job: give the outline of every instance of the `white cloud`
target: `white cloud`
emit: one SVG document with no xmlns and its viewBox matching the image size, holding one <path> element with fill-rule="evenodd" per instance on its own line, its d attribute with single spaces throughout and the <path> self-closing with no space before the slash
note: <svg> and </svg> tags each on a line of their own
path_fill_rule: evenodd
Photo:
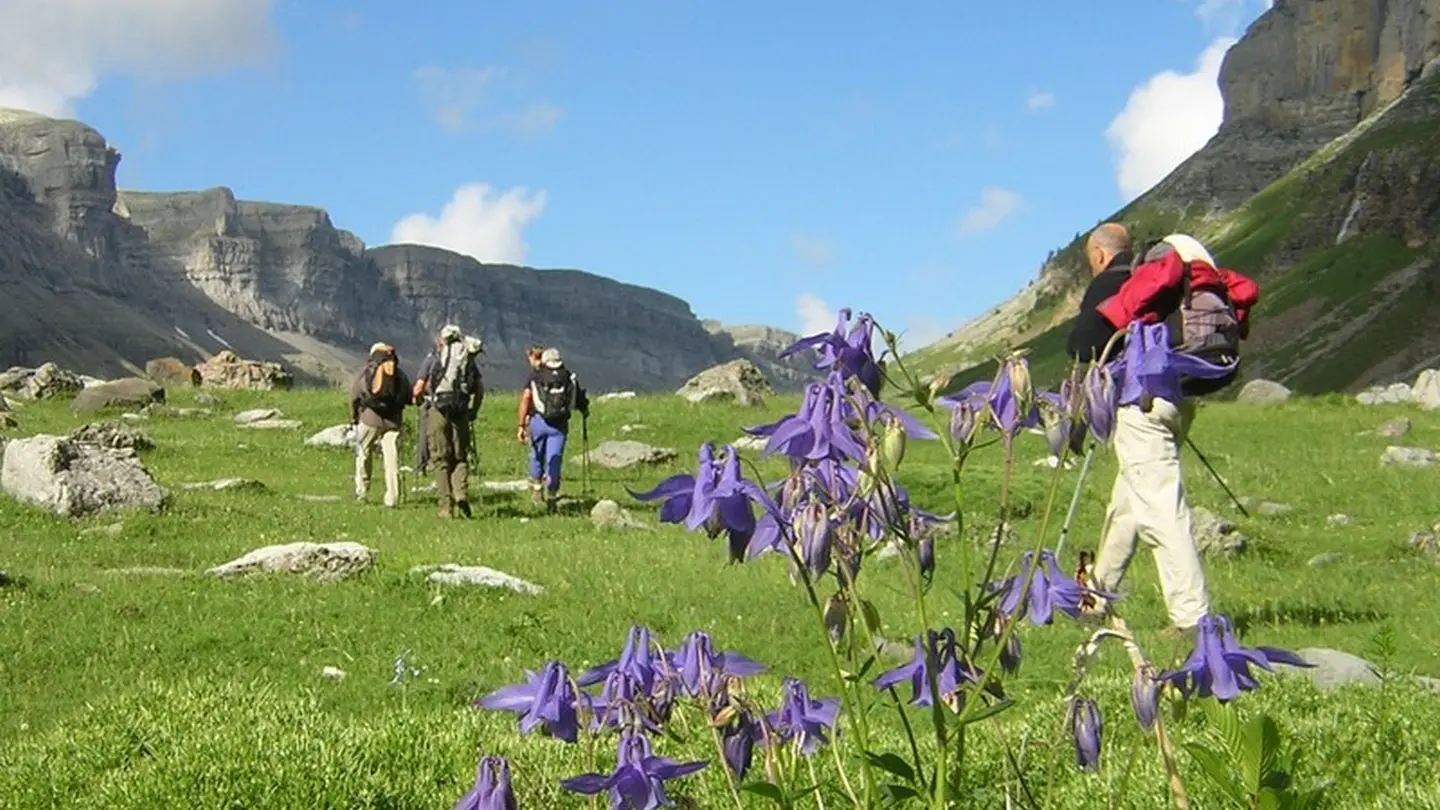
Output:
<svg viewBox="0 0 1440 810">
<path fill-rule="evenodd" d="M 1027 99 L 1027 108 L 1032 112 L 1048 109 L 1054 106 L 1056 102 L 1056 97 L 1054 93 L 1046 91 L 1031 94 Z"/>
<path fill-rule="evenodd" d="M 490 263 L 523 264 L 528 248 L 523 238 L 524 228 L 540 214 L 547 202 L 544 190 L 532 192 L 523 187 L 514 187 L 497 196 L 488 184 L 470 183 L 459 187 L 437 217 L 422 213 L 413 213 L 399 220 L 392 229 L 391 242 L 422 244 L 445 248 Z"/>
<path fill-rule="evenodd" d="M 958 227 L 959 233 L 964 235 L 992 230 L 1019 210 L 1022 200 L 1018 193 L 999 187 L 987 187 L 982 190 L 980 204 L 970 209 L 963 218 Z"/>
<path fill-rule="evenodd" d="M 1206 31 L 1217 35 L 1232 36 L 1237 34 L 1258 14 L 1273 7 L 1273 0 L 1200 0 L 1195 7 L 1196 16 L 1200 19 Z"/>
<path fill-rule="evenodd" d="M 899 334 L 899 346 L 902 353 L 908 353 L 929 346 L 947 335 L 949 331 L 940 325 L 935 319 L 922 315 L 909 318 L 905 330 Z"/>
<path fill-rule="evenodd" d="M 832 264 L 834 257 L 834 246 L 829 240 L 805 234 L 797 234 L 792 237 L 792 243 L 797 259 L 802 263 L 811 267 L 822 268 Z"/>
<path fill-rule="evenodd" d="M 496 119 L 496 125 L 518 135 L 537 135 L 553 129 L 563 117 L 565 111 L 560 106 L 547 102 L 538 102 L 530 105 L 520 112 L 502 115 Z"/>
<path fill-rule="evenodd" d="M 1223 119 L 1223 101 L 1218 84 L 1218 75 L 1225 53 L 1236 40 L 1223 36 L 1212 42 L 1200 56 L 1192 72 L 1184 73 L 1168 70 L 1155 75 L 1133 90 L 1124 108 L 1109 124 L 1105 134 L 1115 155 L 1118 187 L 1128 202 L 1148 190 L 1199 149 L 1216 133 Z"/>
<path fill-rule="evenodd" d="M 504 68 L 494 66 L 450 69 L 433 66 L 417 68 L 413 74 L 421 102 L 442 128 L 455 133 L 473 130 L 490 131 L 502 130 L 521 136 L 540 134 L 554 128 L 564 115 L 563 107 L 547 102 L 534 102 L 515 112 L 491 114 L 476 119 L 477 112 L 487 105 L 494 90 L 503 83 L 509 72 Z"/>
<path fill-rule="evenodd" d="M 106 74 L 120 74 L 151 81 L 179 80 L 257 64 L 272 54 L 278 38 L 271 19 L 273 0 L 0 0 L 0 106 L 14 106 L 53 116 L 75 116 L 74 103 L 94 92 Z"/>
<path fill-rule="evenodd" d="M 806 292 L 799 295 L 796 300 L 796 313 L 800 326 L 800 335 L 807 336 L 818 333 L 833 331 L 838 320 L 838 312 L 830 308 L 824 300 L 814 294 Z"/>
</svg>

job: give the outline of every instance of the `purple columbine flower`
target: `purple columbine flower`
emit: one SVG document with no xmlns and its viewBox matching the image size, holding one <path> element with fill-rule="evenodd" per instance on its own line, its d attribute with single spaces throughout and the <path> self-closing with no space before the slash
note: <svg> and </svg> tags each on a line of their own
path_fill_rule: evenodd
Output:
<svg viewBox="0 0 1440 810">
<path fill-rule="evenodd" d="M 568 790 L 585 795 L 595 795 L 608 791 L 611 810 L 655 810 L 660 807 L 673 806 L 664 789 L 664 782 L 685 776 L 703 769 L 709 763 L 700 761 L 681 764 L 668 758 L 654 755 L 649 741 L 644 735 L 625 732 L 619 738 L 617 767 L 610 775 L 589 773 L 562 780 L 561 785 Z"/>
<path fill-rule="evenodd" d="M 935 539 L 933 535 L 925 535 L 920 541 L 918 547 L 918 561 L 921 576 L 928 580 L 933 574 L 935 566 Z"/>
<path fill-rule="evenodd" d="M 930 688 L 928 651 L 936 660 L 936 682 L 942 701 L 958 710 L 962 682 L 979 683 L 979 671 L 967 662 L 962 662 L 959 657 L 955 632 L 948 627 L 940 631 L 927 631 L 915 637 L 915 653 L 911 662 L 883 673 L 874 682 L 875 688 L 883 690 L 908 682 L 911 688 L 911 705 L 925 707 L 933 706 L 934 696 Z"/>
<path fill-rule="evenodd" d="M 792 521 L 793 528 L 800 556 L 813 576 L 820 577 L 829 570 L 835 528 L 825 504 L 817 501 L 813 501 L 797 509 Z"/>
<path fill-rule="evenodd" d="M 453 810 L 517 810 L 517 801 L 512 788 L 508 762 L 504 757 L 486 756 L 481 760 L 477 769 L 477 777 L 472 790 L 459 800 Z"/>
<path fill-rule="evenodd" d="M 1149 732 L 1154 725 L 1158 715 L 1159 686 L 1149 664 L 1144 664 L 1135 669 L 1131 688 L 1131 703 L 1139 725 L 1143 731 Z"/>
<path fill-rule="evenodd" d="M 707 441 L 701 445 L 698 451 L 697 474 L 681 473 L 665 479 L 653 489 L 643 493 L 636 493 L 627 489 L 634 498 L 643 501 L 663 499 L 658 520 L 663 523 L 682 523 L 689 514 L 695 501 L 702 491 L 708 492 L 713 490 L 719 468 L 714 458 L 714 443 Z"/>
<path fill-rule="evenodd" d="M 1118 599 L 1116 594 L 1091 589 L 1064 575 L 1059 569 L 1052 551 L 1043 548 L 1040 552 L 1040 567 L 1036 569 L 1027 587 L 1026 580 L 1034 563 L 1034 552 L 1027 552 L 1023 555 L 1020 572 L 998 583 L 988 584 L 990 590 L 1003 592 L 996 610 L 1007 618 L 1018 619 L 1027 615 L 1033 624 L 1042 626 L 1052 624 L 1054 611 L 1058 610 L 1073 618 L 1079 618 L 1082 612 L 1082 604 L 1088 596 L 1099 596 L 1109 599 Z"/>
<path fill-rule="evenodd" d="M 1278 663 L 1307 668 L 1313 665 L 1291 652 L 1273 647 L 1242 648 L 1233 637 L 1229 618 L 1223 615 L 1212 617 L 1207 614 L 1197 622 L 1195 646 L 1190 656 L 1177 671 L 1160 674 L 1157 679 L 1172 682 L 1188 698 L 1197 695 L 1202 698 L 1213 696 L 1223 703 L 1238 697 L 1241 691 L 1258 689 L 1261 684 L 1251 675 L 1249 666 L 1253 664 L 1271 672 L 1271 664 Z"/>
<path fill-rule="evenodd" d="M 661 656 L 652 643 L 650 629 L 640 625 L 634 625 L 628 631 L 625 644 L 619 657 L 599 665 L 581 674 L 575 681 L 579 686 L 586 687 L 602 682 L 617 669 L 624 672 L 640 686 L 641 690 L 647 693 L 653 689 L 657 678 L 657 665 Z"/>
<path fill-rule="evenodd" d="M 724 446 L 724 462 L 715 462 L 712 442 L 706 442 L 699 450 L 699 467 L 695 475 L 681 474 L 665 480 L 654 489 L 644 493 L 631 492 L 632 497 L 644 501 L 664 498 L 660 516 L 660 522 L 683 523 L 687 529 L 694 531 L 703 527 L 710 538 L 727 533 L 730 558 L 736 562 L 741 561 L 757 527 L 757 519 L 752 509 L 752 503 L 759 505 L 764 512 L 772 513 L 779 509 L 760 486 L 741 477 L 739 453 L 730 445 Z"/>
<path fill-rule="evenodd" d="M 839 701 L 832 699 L 812 699 L 803 681 L 788 676 L 784 681 L 782 708 L 767 715 L 767 724 L 775 733 L 779 742 L 784 742 L 794 739 L 798 740 L 801 753 L 806 756 L 812 756 L 821 745 L 830 743 L 825 730 L 835 728 L 839 713 Z"/>
<path fill-rule="evenodd" d="M 1096 440 L 1102 444 L 1108 443 L 1114 431 L 1117 405 L 1117 393 L 1114 378 L 1108 366 L 1097 364 L 1087 370 L 1082 387 L 1084 400 L 1084 417 L 1090 431 Z"/>
<path fill-rule="evenodd" d="M 600 695 L 590 700 L 594 715 L 591 725 L 593 730 L 609 729 L 616 730 L 641 730 L 658 735 L 662 730 L 657 720 L 658 712 L 652 711 L 651 696 L 634 677 L 623 670 L 618 669 L 608 672 Z"/>
<path fill-rule="evenodd" d="M 763 456 L 767 456 L 778 453 L 798 462 L 813 462 L 825 460 L 864 462 L 867 448 L 846 419 L 853 408 L 849 403 L 849 393 L 839 373 L 833 371 L 825 381 L 808 384 L 800 410 L 770 425 L 747 428 L 749 434 L 769 437 Z"/>
<path fill-rule="evenodd" d="M 1097 705 L 1092 699 L 1082 699 L 1077 696 L 1071 699 L 1069 722 L 1074 738 L 1077 765 L 1084 770 L 1099 771 L 1100 763 L 1103 721 Z"/>
<path fill-rule="evenodd" d="M 729 717 L 720 727 L 721 745 L 724 763 L 737 779 L 742 779 L 751 767 L 754 745 L 763 739 L 764 733 L 759 721 L 746 707 L 732 704 L 728 691 L 721 689 L 712 697 L 710 705 L 710 716 L 712 723 L 718 722 L 722 714 L 728 709 Z"/>
<path fill-rule="evenodd" d="M 1123 356 L 1111 363 L 1111 373 L 1119 382 L 1118 406 L 1142 404 L 1149 398 L 1158 398 L 1173 403 L 1181 402 L 1181 377 L 1185 376 L 1201 379 L 1218 379 L 1234 372 L 1236 366 L 1213 364 L 1192 355 L 1176 351 L 1170 346 L 1169 329 L 1165 323 L 1146 325 L 1136 320 L 1129 327 Z"/>
<path fill-rule="evenodd" d="M 689 634 L 682 642 L 678 650 L 670 655 L 670 664 L 678 673 L 678 681 L 689 695 L 698 696 L 712 692 L 711 685 L 728 676 L 746 677 L 766 671 L 767 666 L 733 651 L 715 652 L 712 640 L 707 633 L 698 630 Z"/>
<path fill-rule="evenodd" d="M 1011 631 L 1006 639 L 1004 647 L 1000 650 L 999 661 L 1002 671 L 1012 675 L 1018 671 L 1022 662 L 1022 645 L 1019 631 Z"/>
<path fill-rule="evenodd" d="M 799 339 L 780 353 L 781 359 L 808 348 L 816 349 L 819 357 L 814 367 L 818 369 L 831 369 L 847 378 L 855 377 L 875 396 L 879 395 L 882 384 L 882 372 L 873 354 L 872 341 L 874 321 L 868 313 L 861 313 L 854 326 L 847 328 L 852 312 L 848 307 L 840 310 L 837 326 L 832 332 L 816 334 Z"/>
<path fill-rule="evenodd" d="M 475 701 L 475 705 L 491 710 L 510 711 L 518 715 L 520 732 L 528 735 L 538 727 L 551 736 L 573 744 L 577 741 L 579 727 L 576 704 L 582 701 L 589 706 L 589 696 L 575 688 L 563 663 L 551 660 L 539 674 L 527 671 L 525 683 L 504 687 Z"/>
<path fill-rule="evenodd" d="M 977 424 L 983 420 L 1008 439 L 1018 434 L 1020 430 L 1041 426 L 1041 412 L 1031 396 L 1029 402 L 1023 403 L 1014 388 L 1014 383 L 1007 364 L 995 381 L 981 381 L 970 384 L 955 394 L 937 398 L 936 403 L 952 409 L 952 433 L 968 431 L 972 439 Z M 958 415 L 961 408 L 967 410 L 964 416 Z M 1029 405 L 1025 411 L 1021 411 L 1022 404 Z"/>
</svg>

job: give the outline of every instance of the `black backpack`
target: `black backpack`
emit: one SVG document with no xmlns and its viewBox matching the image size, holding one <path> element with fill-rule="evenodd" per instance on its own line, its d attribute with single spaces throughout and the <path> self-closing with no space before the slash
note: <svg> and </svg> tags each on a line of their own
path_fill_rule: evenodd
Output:
<svg viewBox="0 0 1440 810">
<path fill-rule="evenodd" d="M 392 416 L 403 408 L 408 392 L 402 391 L 398 379 L 398 361 L 395 355 L 389 352 L 373 354 L 368 361 L 364 372 L 360 403 L 365 408 L 383 416 Z"/>
<path fill-rule="evenodd" d="M 536 412 L 549 424 L 556 427 L 567 425 L 576 403 L 576 384 L 573 374 L 563 367 L 558 369 L 544 369 L 538 373 L 532 383 L 532 398 Z"/>
</svg>

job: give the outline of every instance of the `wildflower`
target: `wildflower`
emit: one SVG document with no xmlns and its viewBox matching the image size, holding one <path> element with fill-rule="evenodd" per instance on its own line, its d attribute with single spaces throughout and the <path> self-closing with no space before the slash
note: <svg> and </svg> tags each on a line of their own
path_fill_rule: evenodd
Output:
<svg viewBox="0 0 1440 810">
<path fill-rule="evenodd" d="M 1105 365 L 1097 364 L 1087 370 L 1083 383 L 1084 415 L 1085 421 L 1090 431 L 1097 441 L 1103 444 L 1108 442 L 1114 430 L 1117 401 L 1117 393 L 1113 376 L 1109 367 Z"/>
<path fill-rule="evenodd" d="M 577 702 L 584 700 L 587 706 L 589 698 L 575 688 L 563 663 L 553 661 L 546 664 L 541 673 L 526 672 L 526 683 L 504 687 L 474 702 L 485 709 L 515 712 L 518 716 L 520 732 L 527 735 L 539 726 L 549 735 L 573 744 L 578 738 Z"/>
<path fill-rule="evenodd" d="M 822 576 L 829 568 L 834 527 L 825 504 L 818 502 L 811 502 L 797 510 L 793 519 L 793 528 L 800 555 L 806 566 L 815 577 Z"/>
<path fill-rule="evenodd" d="M 703 488 L 706 492 L 712 490 L 716 469 L 713 442 L 706 441 L 699 447 L 697 474 L 681 473 L 665 479 L 653 489 L 644 493 L 629 492 L 633 497 L 642 501 L 663 499 L 659 514 L 659 521 L 663 523 L 682 523 L 690 513 L 693 504 Z"/>
<path fill-rule="evenodd" d="M 1234 372 L 1235 366 L 1213 364 L 1189 354 L 1175 351 L 1170 344 L 1169 329 L 1165 322 L 1149 325 L 1136 321 L 1129 326 L 1124 354 L 1113 362 L 1111 372 L 1119 382 L 1118 406 L 1141 404 L 1147 411 L 1149 399 L 1161 399 L 1177 404 L 1182 397 L 1181 386 L 1182 376 L 1200 379 L 1216 379 L 1226 377 Z"/>
<path fill-rule="evenodd" d="M 772 425 L 747 429 L 754 435 L 769 435 L 764 455 L 782 454 L 796 461 L 811 462 L 829 459 L 840 461 L 864 461 L 867 449 L 846 420 L 848 393 L 839 374 L 832 372 L 826 381 L 808 384 L 800 409 L 794 414 L 788 415 Z"/>
<path fill-rule="evenodd" d="M 1074 740 L 1077 764 L 1082 770 L 1099 771 L 1103 721 L 1097 705 L 1092 699 L 1083 699 L 1076 696 L 1071 699 L 1069 722 Z"/>
<path fill-rule="evenodd" d="M 726 765 L 737 779 L 743 779 L 751 764 L 754 744 L 761 739 L 762 733 L 759 723 L 748 710 L 742 709 L 735 713 L 735 717 L 721 730 L 723 757 Z"/>
<path fill-rule="evenodd" d="M 956 400 L 951 404 L 952 412 L 949 427 L 952 438 L 960 445 L 966 446 L 971 443 L 979 423 L 978 416 L 981 407 L 968 399 Z"/>
<path fill-rule="evenodd" d="M 1195 648 L 1179 670 L 1160 674 L 1157 679 L 1173 683 L 1187 698 L 1196 695 L 1202 698 L 1213 696 L 1223 703 L 1238 697 L 1241 691 L 1259 689 L 1259 683 L 1250 673 L 1249 665 L 1253 664 L 1272 672 L 1271 664 L 1278 663 L 1307 668 L 1313 666 L 1295 654 L 1278 648 L 1266 647 L 1249 648 L 1240 646 L 1233 637 L 1229 618 L 1223 615 L 1212 617 L 1207 614 L 1197 622 Z"/>
<path fill-rule="evenodd" d="M 689 695 L 696 696 L 706 694 L 709 685 L 726 676 L 745 677 L 765 671 L 767 666 L 733 651 L 715 653 L 712 640 L 707 633 L 698 630 L 689 634 L 682 642 L 678 650 L 670 655 L 669 663 L 678 673 L 678 680 Z"/>
<path fill-rule="evenodd" d="M 649 707 L 649 694 L 637 679 L 623 669 L 614 669 L 607 674 L 600 696 L 591 699 L 594 714 L 592 729 L 644 730 L 652 733 L 659 733 L 661 729 Z"/>
<path fill-rule="evenodd" d="M 801 681 L 792 677 L 786 677 L 783 689 L 783 700 L 781 708 L 767 716 L 767 725 L 775 731 L 780 742 L 797 739 L 802 755 L 812 756 L 821 745 L 830 743 L 825 729 L 834 729 L 838 721 L 839 703 L 833 699 L 812 699 L 805 684 Z"/>
<path fill-rule="evenodd" d="M 1131 703 L 1138 722 L 1143 731 L 1150 731 L 1157 719 L 1159 694 L 1158 685 L 1149 664 L 1143 664 L 1135 669 L 1131 692 Z"/>
<path fill-rule="evenodd" d="M 861 417 L 868 424 L 880 423 L 900 430 L 904 437 L 925 440 L 939 438 L 937 434 L 908 411 L 903 408 L 874 399 L 866 399 Z"/>
<path fill-rule="evenodd" d="M 454 810 L 516 810 L 517 802 L 512 788 L 508 762 L 504 757 L 487 756 L 481 759 L 477 771 L 477 777 L 473 787 L 455 806 Z"/>
<path fill-rule="evenodd" d="M 1015 674 L 1021 665 L 1022 655 L 1022 646 L 1019 632 L 1011 631 L 1006 639 L 1004 646 L 1000 649 L 999 661 L 1002 671 L 1008 674 Z"/>
<path fill-rule="evenodd" d="M 641 689 L 648 693 L 654 686 L 657 677 L 656 664 L 659 654 L 652 651 L 651 634 L 648 628 L 636 624 L 630 628 L 620 656 L 615 659 L 599 665 L 583 673 L 575 681 L 581 687 L 590 686 L 603 681 L 617 669 L 624 672 L 638 683 Z"/>
<path fill-rule="evenodd" d="M 962 682 L 979 683 L 978 671 L 967 662 L 962 663 L 957 652 L 956 634 L 951 628 L 938 631 L 927 631 L 915 637 L 915 655 L 910 663 L 902 665 L 880 675 L 873 683 L 876 688 L 884 690 L 908 682 L 911 688 L 911 705 L 925 707 L 933 705 L 934 697 L 930 685 L 929 654 L 933 654 L 936 666 L 935 677 L 942 701 L 957 710 L 961 702 L 959 692 Z"/>
<path fill-rule="evenodd" d="M 1034 403 L 1034 393 L 1027 358 L 1016 356 L 1007 360 L 1002 368 L 1001 377 L 1002 382 L 1008 383 L 1009 392 L 1014 401 L 1014 406 L 1016 413 L 1028 411 Z"/>
<path fill-rule="evenodd" d="M 568 790 L 586 795 L 595 795 L 608 791 L 612 810 L 652 810 L 664 806 L 673 806 L 665 792 L 663 783 L 702 770 L 708 763 L 701 760 L 682 764 L 670 759 L 654 755 L 649 740 L 643 735 L 625 732 L 619 738 L 617 764 L 611 775 L 588 773 L 562 780 L 561 785 Z"/>
<path fill-rule="evenodd" d="M 699 468 L 694 476 L 683 474 L 671 477 L 649 492 L 630 494 L 639 500 L 667 499 L 661 510 L 661 522 L 682 523 L 681 508 L 685 509 L 683 522 L 687 529 L 694 531 L 703 527 L 710 537 L 727 534 L 731 561 L 743 560 L 745 550 L 755 531 L 758 522 L 750 504 L 758 504 L 763 510 L 774 512 L 777 508 L 763 489 L 741 476 L 739 455 L 731 445 L 724 446 L 725 460 L 718 463 L 714 460 L 713 445 L 708 442 L 701 446 Z"/>
<path fill-rule="evenodd" d="M 1034 551 L 1023 554 L 1020 572 L 1000 582 L 989 584 L 990 590 L 1004 592 L 997 607 L 998 612 L 1008 618 L 1020 618 L 1027 615 L 1033 624 L 1042 626 L 1052 624 L 1055 609 L 1078 620 L 1083 610 L 1082 605 L 1090 596 L 1101 596 L 1107 599 L 1117 599 L 1117 594 L 1093 590 L 1062 574 L 1058 568 L 1053 552 L 1043 548 L 1040 552 L 1040 563 L 1031 577 L 1031 569 L 1034 564 Z M 1030 580 L 1027 588 L 1027 576 Z"/>
<path fill-rule="evenodd" d="M 882 372 L 874 356 L 871 342 L 874 325 L 873 318 L 867 313 L 861 313 L 855 324 L 846 331 L 852 312 L 848 307 L 840 310 L 837 326 L 832 332 L 816 334 L 802 338 L 780 353 L 781 359 L 808 348 L 815 348 L 820 357 L 814 367 L 818 369 L 831 369 L 845 378 L 854 377 L 873 395 L 879 396 L 882 382 Z"/>
<path fill-rule="evenodd" d="M 920 541 L 918 548 L 918 558 L 920 574 L 928 580 L 933 575 L 935 564 L 935 539 L 933 535 L 926 535 Z"/>
</svg>

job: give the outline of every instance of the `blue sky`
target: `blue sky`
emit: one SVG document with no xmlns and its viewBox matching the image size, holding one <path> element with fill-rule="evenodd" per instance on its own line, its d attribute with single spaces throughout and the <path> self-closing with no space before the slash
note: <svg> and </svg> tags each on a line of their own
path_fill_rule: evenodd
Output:
<svg viewBox="0 0 1440 810">
<path fill-rule="evenodd" d="M 1119 0 L 982 4 L 925 0 L 904 3 L 623 0 L 559 3 L 193 0 L 182 9 L 171 0 L 54 0 L 72 13 L 47 15 L 28 0 L 0 0 L 0 103 L 79 117 L 122 150 L 121 187 L 171 191 L 227 185 L 243 198 L 317 205 L 371 245 L 400 240 L 441 244 L 486 260 L 582 269 L 681 296 L 702 317 L 799 329 L 827 328 L 839 306 L 869 311 L 918 345 L 999 303 L 1034 277 L 1044 257 L 1160 178 L 1212 134 L 1222 115 L 1215 74 L 1224 50 L 1266 6 L 1266 0 Z"/>
</svg>

